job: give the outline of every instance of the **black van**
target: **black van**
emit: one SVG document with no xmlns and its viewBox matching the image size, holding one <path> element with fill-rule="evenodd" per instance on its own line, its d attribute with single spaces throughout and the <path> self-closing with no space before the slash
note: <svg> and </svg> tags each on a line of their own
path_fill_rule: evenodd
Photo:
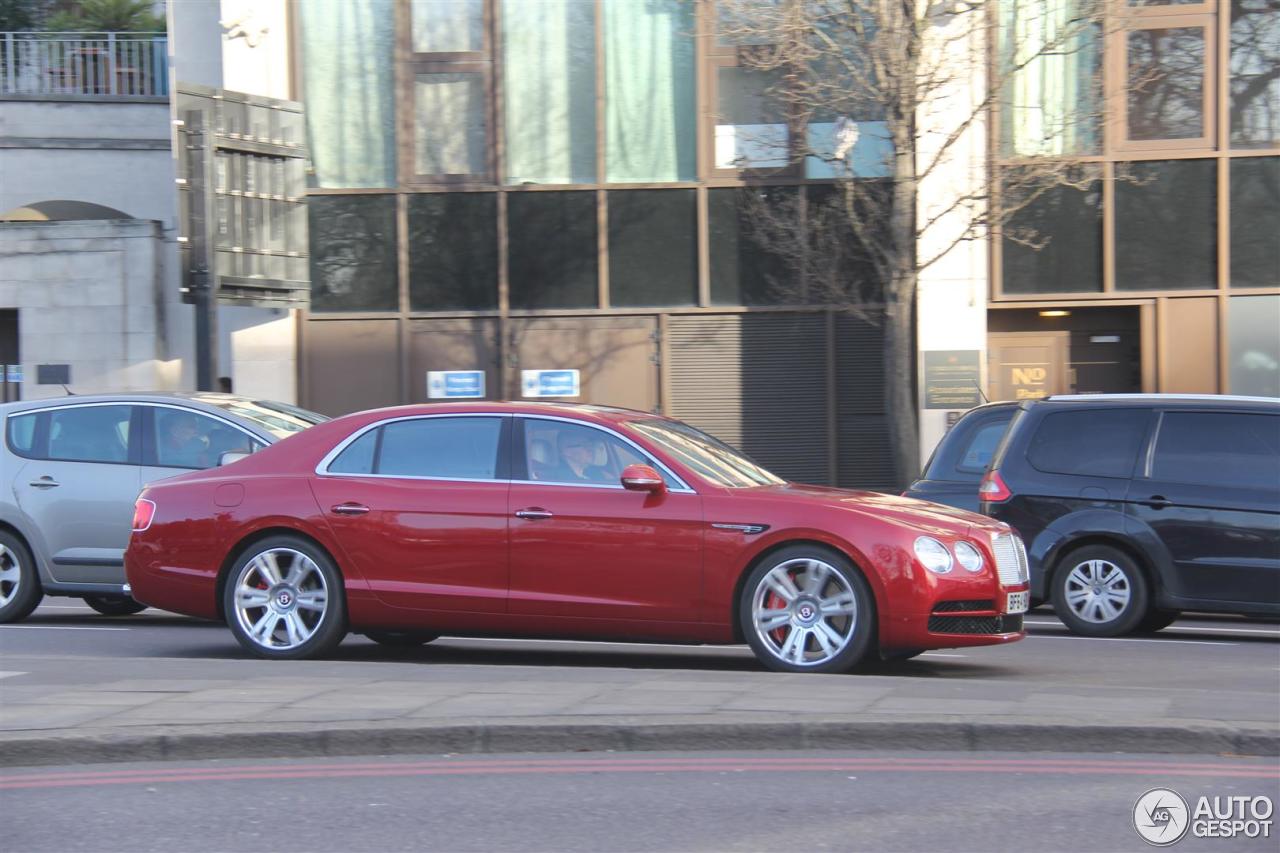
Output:
<svg viewBox="0 0 1280 853">
<path fill-rule="evenodd" d="M 1020 405 L 980 486 L 981 512 L 1013 525 L 1028 547 L 1032 601 L 1050 601 L 1059 617 L 1073 632 L 1091 636 L 1115 636 L 1138 630 L 1157 630 L 1171 623 L 1184 610 L 1280 615 L 1280 399 L 1198 395 L 1092 395 L 1049 398 Z"/>
</svg>

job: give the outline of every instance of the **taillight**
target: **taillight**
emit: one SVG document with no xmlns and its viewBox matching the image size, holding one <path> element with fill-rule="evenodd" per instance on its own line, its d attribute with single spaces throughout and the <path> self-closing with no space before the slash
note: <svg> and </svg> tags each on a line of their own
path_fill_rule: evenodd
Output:
<svg viewBox="0 0 1280 853">
<path fill-rule="evenodd" d="M 152 501 L 140 498 L 135 503 L 135 508 L 132 525 L 133 532 L 139 532 L 147 530 L 151 524 L 155 514 L 156 506 Z"/>
<path fill-rule="evenodd" d="M 1006 501 L 1012 497 L 1012 493 L 996 470 L 987 473 L 983 479 L 978 491 L 980 501 L 997 502 Z"/>
</svg>

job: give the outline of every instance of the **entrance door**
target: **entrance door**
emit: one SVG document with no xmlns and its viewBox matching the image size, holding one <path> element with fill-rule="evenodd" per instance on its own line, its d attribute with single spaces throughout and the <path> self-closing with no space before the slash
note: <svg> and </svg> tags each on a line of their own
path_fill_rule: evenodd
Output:
<svg viewBox="0 0 1280 853">
<path fill-rule="evenodd" d="M 1068 367 L 1070 332 L 1001 333 L 988 335 L 989 383 L 989 396 L 991 400 L 1034 400 L 1057 394 L 1070 393 L 1071 389 L 1068 379 Z"/>
</svg>

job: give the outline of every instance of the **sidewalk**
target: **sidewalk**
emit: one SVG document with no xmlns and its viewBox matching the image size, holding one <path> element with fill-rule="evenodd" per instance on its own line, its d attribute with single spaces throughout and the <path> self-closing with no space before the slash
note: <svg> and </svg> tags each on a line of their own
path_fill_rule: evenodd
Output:
<svg viewBox="0 0 1280 853">
<path fill-rule="evenodd" d="M 580 666 L 486 666 L 389 662 L 344 663 L 213 660 L 140 659 L 143 677 L 93 679 L 100 658 L 60 658 L 55 669 L 0 680 L 0 766 L 210 758 L 530 751 L 849 748 L 1004 751 L 1280 754 L 1280 727 L 1273 688 L 1235 693 L 1197 689 L 1091 686 L 981 677 L 981 672 L 909 670 L 914 675 L 791 675 L 752 670 L 638 669 Z M 190 678 L 192 667 L 211 677 Z"/>
</svg>

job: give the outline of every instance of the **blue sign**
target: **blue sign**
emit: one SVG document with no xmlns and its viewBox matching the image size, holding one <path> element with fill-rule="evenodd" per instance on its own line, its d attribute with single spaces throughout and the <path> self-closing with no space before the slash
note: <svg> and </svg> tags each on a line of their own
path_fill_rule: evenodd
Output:
<svg viewBox="0 0 1280 853">
<path fill-rule="evenodd" d="M 5 379 L 9 383 L 23 383 L 23 371 L 21 365 L 7 365 Z"/>
<path fill-rule="evenodd" d="M 476 399 L 485 397 L 485 372 L 478 370 L 473 371 L 429 371 L 427 375 L 427 391 L 429 399 Z"/>
<path fill-rule="evenodd" d="M 580 393 L 580 372 L 576 370 L 522 370 L 522 396 L 527 398 L 550 397 L 578 397 Z"/>
</svg>

